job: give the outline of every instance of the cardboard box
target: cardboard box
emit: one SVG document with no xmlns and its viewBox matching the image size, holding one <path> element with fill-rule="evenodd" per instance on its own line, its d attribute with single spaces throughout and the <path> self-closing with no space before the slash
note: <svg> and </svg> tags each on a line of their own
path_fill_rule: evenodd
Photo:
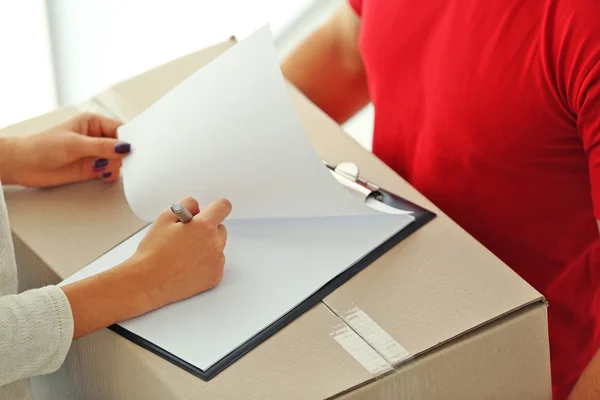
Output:
<svg viewBox="0 0 600 400">
<path fill-rule="evenodd" d="M 393 399 L 550 399 L 551 393 L 545 299 L 394 172 L 348 137 L 341 128 L 290 85 L 290 95 L 307 133 L 321 157 L 333 163 L 352 161 L 359 165 L 362 175 L 379 185 L 437 213 L 437 217 L 327 297 L 323 301 L 207 383 L 106 329 L 75 342 L 62 368 L 54 374 L 34 378 L 34 388 L 42 399 Z M 21 290 L 61 281 L 144 226 L 128 207 L 120 184 L 87 183 L 45 190 L 5 189 L 19 267 Z M 42 130 L 84 111 L 106 113 L 127 122 L 184 79 L 236 42 L 232 39 L 171 62 L 112 87 L 83 104 L 63 108 L 2 130 L 0 135 L 18 135 Z"/>
</svg>

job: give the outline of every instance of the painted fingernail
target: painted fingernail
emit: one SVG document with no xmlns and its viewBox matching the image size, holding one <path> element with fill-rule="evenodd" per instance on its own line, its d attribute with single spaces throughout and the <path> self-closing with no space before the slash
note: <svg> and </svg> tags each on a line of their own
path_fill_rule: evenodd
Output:
<svg viewBox="0 0 600 400">
<path fill-rule="evenodd" d="M 95 161 L 93 165 L 93 168 L 96 169 L 104 168 L 108 164 L 108 160 L 105 158 L 100 158 Z"/>
<path fill-rule="evenodd" d="M 129 153 L 131 149 L 131 145 L 129 143 L 121 142 L 122 143 L 117 143 L 114 147 L 114 149 L 115 153 L 120 154 L 125 154 Z"/>
<path fill-rule="evenodd" d="M 102 174 L 102 178 L 108 178 L 113 174 L 110 172 L 106 172 Z"/>
</svg>

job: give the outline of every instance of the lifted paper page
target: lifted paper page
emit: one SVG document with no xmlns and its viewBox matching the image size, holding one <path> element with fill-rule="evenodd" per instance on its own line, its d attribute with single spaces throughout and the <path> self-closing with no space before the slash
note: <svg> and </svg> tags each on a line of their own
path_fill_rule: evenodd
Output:
<svg viewBox="0 0 600 400">
<path fill-rule="evenodd" d="M 226 198 L 232 202 L 233 210 L 229 219 L 243 218 L 310 217 L 373 214 L 377 213 L 349 193 L 334 179 L 312 147 L 293 108 L 288 90 L 281 73 L 269 28 L 265 26 L 218 57 L 164 96 L 144 112 L 119 129 L 119 137 L 132 144 L 132 151 L 123 164 L 123 174 L 125 194 L 134 212 L 142 219 L 151 221 L 172 202 L 190 196 L 196 197 L 202 208 L 217 198 Z"/>
</svg>

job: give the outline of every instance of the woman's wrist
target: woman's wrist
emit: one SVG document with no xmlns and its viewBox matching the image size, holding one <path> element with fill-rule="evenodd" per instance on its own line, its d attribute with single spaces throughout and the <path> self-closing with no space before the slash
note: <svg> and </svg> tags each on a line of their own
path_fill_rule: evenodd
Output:
<svg viewBox="0 0 600 400">
<path fill-rule="evenodd" d="M 102 273 L 62 287 L 64 292 L 70 303 L 74 321 L 74 339 L 81 337 L 119 322 L 142 314 L 154 308 L 152 300 L 146 291 L 143 282 L 144 277 L 139 275 L 141 270 L 138 266 L 138 260 L 132 259 Z"/>
<path fill-rule="evenodd" d="M 14 174 L 18 168 L 17 161 L 19 157 L 26 157 L 26 155 L 20 154 L 19 148 L 19 144 L 22 139 L 19 137 L 0 137 L 0 179 L 3 184 L 17 184 Z"/>
</svg>

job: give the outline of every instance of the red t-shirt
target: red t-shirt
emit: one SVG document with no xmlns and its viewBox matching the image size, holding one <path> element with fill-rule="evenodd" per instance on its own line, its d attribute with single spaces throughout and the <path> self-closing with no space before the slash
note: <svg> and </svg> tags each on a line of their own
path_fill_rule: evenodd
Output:
<svg viewBox="0 0 600 400">
<path fill-rule="evenodd" d="M 360 46 L 375 112 L 373 152 L 542 293 L 546 294 L 549 284 L 599 238 L 596 218 L 600 219 L 600 98 L 600 2 L 596 0 L 349 0 L 361 20 Z M 559 398 L 566 394 L 598 347 L 599 324 L 565 328 L 565 319 L 553 318 L 553 307 L 550 299 L 550 334 L 555 392 Z M 562 293 L 562 299 L 576 313 L 591 297 Z"/>
</svg>

